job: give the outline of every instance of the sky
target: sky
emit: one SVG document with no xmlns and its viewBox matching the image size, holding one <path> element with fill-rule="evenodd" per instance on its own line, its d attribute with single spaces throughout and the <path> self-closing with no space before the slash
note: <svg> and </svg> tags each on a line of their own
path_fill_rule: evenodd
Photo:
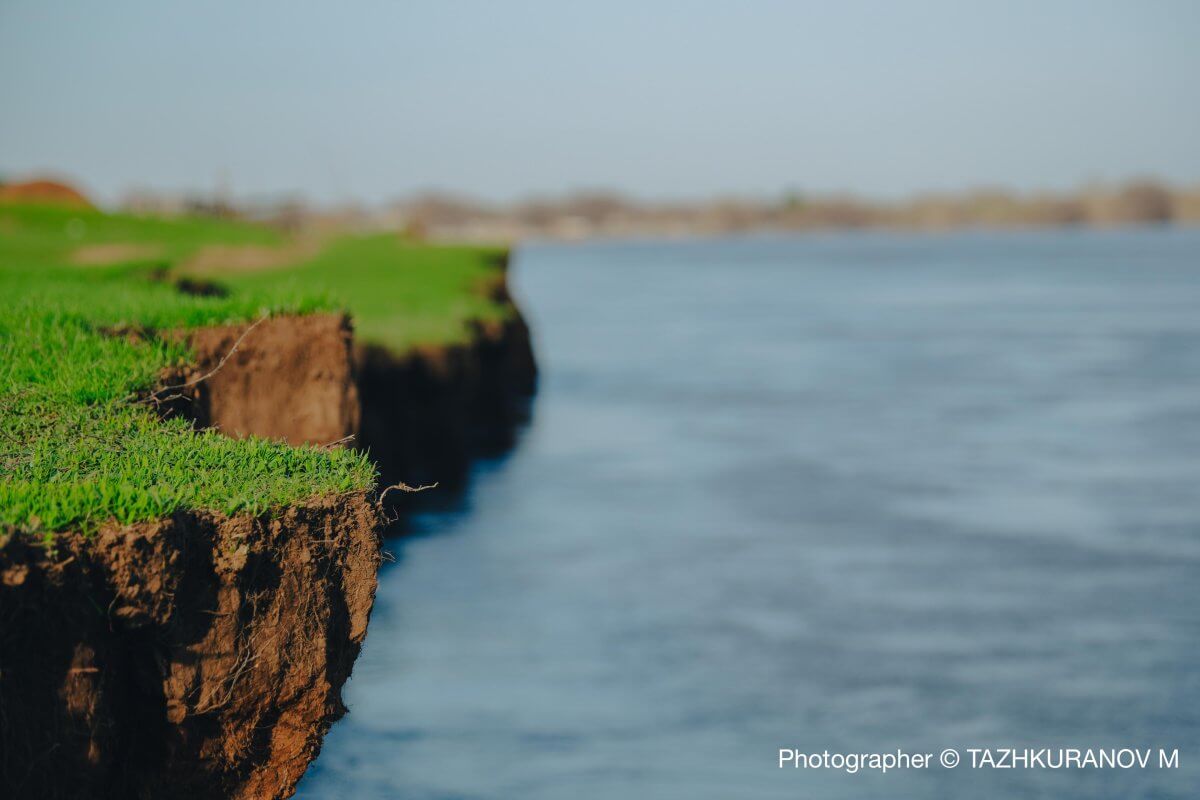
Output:
<svg viewBox="0 0 1200 800">
<path fill-rule="evenodd" d="M 819 2 L 608 0 L 603 2 L 407 0 L 138 2 L 133 0 L 0 0 L 0 175 L 12 178 L 47 171 L 72 178 L 102 200 L 115 201 L 128 187 L 208 191 L 225 184 L 240 198 L 297 192 L 315 203 L 382 202 L 417 191 L 439 189 L 500 201 L 581 189 L 610 188 L 649 200 L 843 191 L 887 199 L 919 191 L 994 186 L 1030 191 L 1147 176 L 1179 183 L 1200 183 L 1200 1 Z"/>
</svg>

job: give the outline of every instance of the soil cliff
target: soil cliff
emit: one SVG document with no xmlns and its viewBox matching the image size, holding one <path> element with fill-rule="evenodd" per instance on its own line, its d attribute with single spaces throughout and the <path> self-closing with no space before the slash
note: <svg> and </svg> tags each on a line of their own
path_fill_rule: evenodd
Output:
<svg viewBox="0 0 1200 800">
<path fill-rule="evenodd" d="M 398 352 L 371 343 L 357 347 L 356 360 L 362 415 L 358 444 L 368 449 L 380 470 L 382 484 L 437 485 L 452 491 L 464 485 L 473 456 L 495 454 L 512 446 L 517 426 L 528 417 L 530 400 L 536 389 L 538 372 L 528 326 L 508 294 L 505 272 L 489 290 L 492 299 L 506 308 L 505 319 L 473 323 L 467 343 L 420 346 L 406 352 Z M 401 506 L 420 495 L 391 493 L 393 503 Z"/>
<path fill-rule="evenodd" d="M 319 497 L 267 514 L 230 514 L 184 509 L 164 519 L 55 534 L 52 550 L 16 531 L 0 529 L 0 796 L 18 798 L 283 798 L 291 795 L 333 721 L 345 713 L 340 694 L 364 639 L 374 597 L 384 521 L 379 505 L 365 492 Z M 344 315 L 285 316 L 185 333 L 195 360 L 166 376 L 154 399 L 162 414 L 178 414 L 237 438 L 251 435 L 321 446 L 348 444 L 369 449 L 386 483 L 462 485 L 472 456 L 506 449 L 526 411 L 538 377 L 528 328 L 510 299 L 503 275 L 485 291 L 503 308 L 499 319 L 473 324 L 466 342 L 396 351 L 374 345 L 354 346 L 349 321 Z M 413 496 L 391 492 L 400 505 Z"/>
<path fill-rule="evenodd" d="M 176 410 L 195 421 L 198 426 L 214 428 L 232 437 L 256 436 L 284 440 L 292 444 L 332 444 L 356 435 L 359 427 L 359 397 L 354 371 L 351 324 L 345 315 L 320 314 L 269 318 L 258 322 L 197 329 L 186 335 L 196 356 L 193 364 L 164 382 L 177 388 Z"/>
<path fill-rule="evenodd" d="M 19 798 L 137 797 L 270 798 L 290 796 L 331 723 L 344 713 L 340 694 L 365 635 L 376 584 L 382 522 L 377 506 L 362 492 L 335 497 L 317 497 L 269 515 L 232 515 L 186 510 L 164 519 L 127 525 L 109 523 L 93 533 L 61 532 L 51 552 L 25 535 L 0 530 L 0 796 Z M 354 432 L 358 406 L 348 326 L 343 317 L 279 317 L 251 325 L 195 331 L 189 335 L 199 361 L 163 392 L 201 423 L 235 435 L 258 435 L 325 444 Z"/>
<path fill-rule="evenodd" d="M 339 695 L 366 633 L 379 561 L 378 513 L 363 495 L 316 500 L 273 517 L 225 516 L 184 511 L 167 520 L 124 526 L 111 525 L 90 536 L 65 534 L 53 555 L 15 536 L 0 545 L 0 671 L 0 763 L 7 797 L 115 797 L 270 798 L 288 796 L 317 752 L 327 727 L 345 712 Z"/>
</svg>

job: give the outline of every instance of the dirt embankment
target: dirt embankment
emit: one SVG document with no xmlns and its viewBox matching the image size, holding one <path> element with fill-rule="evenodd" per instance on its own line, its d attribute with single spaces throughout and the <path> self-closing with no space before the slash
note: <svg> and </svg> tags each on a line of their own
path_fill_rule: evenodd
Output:
<svg viewBox="0 0 1200 800">
<path fill-rule="evenodd" d="M 39 203 L 83 209 L 94 209 L 93 204 L 78 190 L 64 182 L 49 178 L 37 178 L 27 181 L 4 184 L 0 183 L 0 203 L 8 202 L 19 203 Z"/>
<path fill-rule="evenodd" d="M 353 361 L 353 335 L 349 319 L 343 315 L 317 315 L 268 318 L 255 323 L 198 329 L 187 336 L 197 356 L 195 364 L 165 381 L 178 388 L 165 394 L 176 397 L 174 409 L 195 421 L 199 427 L 212 427 L 238 439 L 250 435 L 285 440 L 292 444 L 331 444 L 355 435 L 359 429 L 360 407 Z"/>
<path fill-rule="evenodd" d="M 420 347 L 402 354 L 374 345 L 358 348 L 356 356 L 362 416 L 359 444 L 368 449 L 379 466 L 384 486 L 400 482 L 415 486 L 435 483 L 451 491 L 463 487 L 474 456 L 496 454 L 512 446 L 517 426 L 528 417 L 530 399 L 536 390 L 537 370 L 528 327 L 509 296 L 503 275 L 490 290 L 493 298 L 509 307 L 510 317 L 504 321 L 475 324 L 470 342 L 463 344 Z M 394 492 L 387 496 L 395 508 L 421 496 Z"/>
<path fill-rule="evenodd" d="M 290 796 L 331 723 L 344 713 L 340 692 L 366 633 L 380 558 L 381 518 L 377 507 L 364 494 L 315 499 L 272 516 L 225 516 L 201 512 L 179 512 L 170 519 L 124 526 L 110 524 L 94 535 L 63 534 L 53 555 L 18 535 L 0 537 L 0 796 L 19 798 L 139 797 L 270 798 Z M 348 326 L 342 317 L 268 319 L 244 336 L 247 326 L 193 333 L 201 364 L 189 373 L 206 379 L 170 391 L 192 397 L 188 406 L 200 422 L 216 424 L 233 435 L 269 435 L 295 442 L 331 442 L 353 431 L 358 417 Z"/>
<path fill-rule="evenodd" d="M 184 511 L 166 520 L 123 526 L 111 523 L 92 536 L 64 533 L 52 555 L 23 537 L 0 533 L 0 796 L 13 798 L 162 797 L 270 799 L 290 796 L 332 722 L 345 713 L 340 694 L 365 636 L 376 585 L 383 522 L 378 506 L 363 495 L 317 499 L 269 517 Z M 472 456 L 507 448 L 527 410 L 537 377 L 528 328 L 514 306 L 507 321 L 477 325 L 470 343 L 401 353 L 353 345 L 349 321 L 341 316 L 284 317 L 188 333 L 198 362 L 164 379 L 161 412 L 181 414 L 233 436 L 257 435 L 325 446 L 356 434 L 355 445 L 370 448 L 387 483 L 462 485 Z M 490 289 L 495 300 L 512 306 L 503 279 Z"/>
<path fill-rule="evenodd" d="M 0 705 L 0 753 L 6 797 L 90 797 L 274 798 L 288 796 L 316 753 L 327 727 L 345 712 L 339 695 L 366 633 L 379 561 L 377 510 L 361 496 L 316 501 L 271 519 L 184 512 L 164 521 L 106 528 L 95 536 L 65 535 L 54 558 L 14 536 L 0 551 L 4 603 L 0 607 Z"/>
</svg>

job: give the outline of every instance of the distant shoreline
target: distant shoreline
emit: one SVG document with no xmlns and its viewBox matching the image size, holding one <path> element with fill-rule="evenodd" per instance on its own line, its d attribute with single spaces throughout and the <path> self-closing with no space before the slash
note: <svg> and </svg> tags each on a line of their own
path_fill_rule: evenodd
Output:
<svg viewBox="0 0 1200 800">
<path fill-rule="evenodd" d="M 566 241 L 606 239 L 711 237 L 745 233 L 875 230 L 889 231 L 1020 230 L 1048 228 L 1110 228 L 1134 225 L 1200 226 L 1200 186 L 1182 187 L 1151 180 L 1136 180 L 1123 183 L 1087 186 L 1074 191 L 1022 193 L 992 188 L 940 193 L 925 193 L 894 201 L 870 200 L 847 194 L 808 195 L 794 191 L 775 198 L 721 197 L 703 200 L 658 202 L 633 199 L 612 191 L 582 191 L 507 203 L 494 203 L 435 191 L 405 198 L 377 208 L 351 204 L 334 208 L 313 206 L 292 195 L 239 201 L 224 195 L 140 191 L 128 194 L 120 205 L 121 210 L 141 216 L 205 216 L 262 222 L 291 232 L 400 231 L 418 240 L 502 243 L 536 240 Z M 87 206 L 87 200 L 68 185 L 42 180 L 0 187 L 0 197 L 53 190 Z"/>
<path fill-rule="evenodd" d="M 1200 189 L 1175 189 L 1151 182 L 1136 182 L 1108 188 L 1093 188 L 1067 194 L 1020 195 L 993 189 L 953 194 L 928 194 L 897 202 L 874 202 L 847 196 L 803 197 L 795 194 L 776 201 L 730 199 L 688 203 L 643 203 L 604 193 L 581 193 L 560 198 L 497 206 L 432 194 L 395 204 L 378 221 L 432 239 L 505 241 L 707 237 L 746 233 L 781 233 L 867 230 L 929 232 L 960 230 L 1024 230 L 1046 228 L 1110 228 L 1134 225 L 1200 225 Z"/>
</svg>

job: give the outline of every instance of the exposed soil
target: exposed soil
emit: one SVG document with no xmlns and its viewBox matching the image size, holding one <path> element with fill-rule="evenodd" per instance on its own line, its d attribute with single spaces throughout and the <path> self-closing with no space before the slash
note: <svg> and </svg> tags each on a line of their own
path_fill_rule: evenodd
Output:
<svg viewBox="0 0 1200 800">
<path fill-rule="evenodd" d="M 155 259 L 161 257 L 164 248 L 160 245 L 145 243 L 97 243 L 79 247 L 70 254 L 72 263 L 83 266 L 101 266 L 133 261 Z"/>
<path fill-rule="evenodd" d="M 180 265 L 180 272 L 189 275 L 212 276 L 232 272 L 257 271 L 291 266 L 314 257 L 320 252 L 322 240 L 314 236 L 297 240 L 281 245 L 208 245 L 200 249 Z"/>
<path fill-rule="evenodd" d="M 0 185 L 0 202 L 39 203 L 50 204 L 83 209 L 89 209 L 95 206 L 78 190 L 65 183 L 50 179 L 36 179 L 27 181 Z"/>
<path fill-rule="evenodd" d="M 359 494 L 311 501 L 270 516 L 234 516 L 184 510 L 165 520 L 123 526 L 112 523 L 90 536 L 65 532 L 51 554 L 24 536 L 0 531 L 0 798 L 281 798 L 290 796 L 332 722 L 346 712 L 339 695 L 364 639 L 375 590 L 383 520 L 378 505 Z M 370 448 L 387 483 L 462 485 L 472 456 L 508 448 L 535 388 L 537 372 L 527 327 L 513 306 L 509 321 L 477 325 L 471 343 L 397 354 L 378 347 L 353 347 L 350 323 L 343 315 L 284 317 L 187 333 L 198 362 L 163 379 L 162 408 L 233 436 L 257 435 L 299 443 L 331 444 L 358 432 L 357 445 Z M 510 305 L 504 280 L 482 288 Z"/>
<path fill-rule="evenodd" d="M 53 555 L 21 535 L 0 533 L 0 797 L 29 798 L 273 798 L 290 796 L 331 723 L 345 712 L 339 695 L 365 635 L 380 557 L 381 514 L 364 495 L 320 499 L 261 518 L 183 511 L 166 520 L 123 526 L 111 523 L 95 535 L 60 534 Z M 161 395 L 197 421 L 236 436 L 255 435 L 324 445 L 354 433 L 359 416 L 349 322 L 343 315 L 269 318 L 252 324 L 189 332 L 199 363 L 166 379 Z"/>
<path fill-rule="evenodd" d="M 290 796 L 331 723 L 345 712 L 339 695 L 366 633 L 380 559 L 378 510 L 363 495 L 317 500 L 273 518 L 182 512 L 169 519 L 127 526 L 109 525 L 93 536 L 64 534 L 53 556 L 18 535 L 0 541 L 0 796 L 18 798 L 140 797 L 271 798 Z"/>
<path fill-rule="evenodd" d="M 537 372 L 527 325 L 514 308 L 514 317 L 503 323 L 477 326 L 471 344 L 422 348 L 400 355 L 378 346 L 359 347 L 357 356 L 362 413 L 360 445 L 367 448 L 379 467 L 384 485 L 402 482 L 411 486 L 433 484 L 452 491 L 463 486 L 473 456 L 499 453 L 512 446 L 517 425 L 528 417 L 529 400 L 536 388 Z M 387 495 L 394 507 L 401 508 L 421 495 L 394 493 Z"/>
<path fill-rule="evenodd" d="M 194 420 L 198 426 L 214 428 L 237 439 L 250 435 L 285 440 L 290 443 L 326 445 L 352 437 L 359 428 L 359 401 L 352 360 L 352 329 L 345 315 L 320 315 L 271 317 L 255 323 L 198 329 L 187 334 L 196 355 L 196 365 L 165 378 L 164 383 L 175 388 L 159 394 L 180 396 L 167 407 Z"/>
</svg>

